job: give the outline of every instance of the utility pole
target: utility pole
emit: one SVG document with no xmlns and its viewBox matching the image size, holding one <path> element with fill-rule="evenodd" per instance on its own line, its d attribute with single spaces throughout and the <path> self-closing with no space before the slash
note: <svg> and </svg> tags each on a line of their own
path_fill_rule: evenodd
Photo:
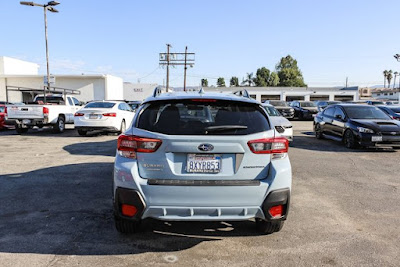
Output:
<svg viewBox="0 0 400 267">
<path fill-rule="evenodd" d="M 171 45 L 167 43 L 167 53 L 160 53 L 159 56 L 159 65 L 164 66 L 166 66 L 167 69 L 166 74 L 166 90 L 168 93 L 169 87 L 169 66 L 173 66 L 182 65 L 184 66 L 184 91 L 186 91 L 186 76 L 187 68 L 188 66 L 193 67 L 195 59 L 195 53 L 188 53 L 187 50 L 187 45 L 184 53 L 171 53 L 170 51 Z"/>
<path fill-rule="evenodd" d="M 186 91 L 186 79 L 187 63 L 187 45 L 185 48 L 185 53 L 184 68 L 184 91 Z"/>
<path fill-rule="evenodd" d="M 346 77 L 346 86 L 344 87 L 348 88 L 348 77 Z"/>
<path fill-rule="evenodd" d="M 167 44 L 167 66 L 166 81 L 166 92 L 168 92 L 169 88 L 169 72 L 170 56 L 170 49 L 171 45 L 169 44 Z"/>
</svg>

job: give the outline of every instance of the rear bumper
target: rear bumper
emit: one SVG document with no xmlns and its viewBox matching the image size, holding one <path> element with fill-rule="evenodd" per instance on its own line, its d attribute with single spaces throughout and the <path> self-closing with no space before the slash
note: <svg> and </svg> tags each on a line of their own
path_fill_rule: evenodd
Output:
<svg viewBox="0 0 400 267">
<path fill-rule="evenodd" d="M 115 127 L 111 126 L 75 126 L 75 129 L 85 131 L 93 131 L 97 130 L 104 131 L 110 131 L 115 132 L 113 131 L 118 131 L 120 130 Z"/>
<path fill-rule="evenodd" d="M 123 162 L 124 160 L 117 156 L 114 171 L 114 207 L 117 213 L 121 208 L 119 193 L 125 190 L 130 190 L 131 194 L 140 195 L 135 199 L 141 199 L 143 208 L 140 219 L 151 218 L 160 220 L 183 221 L 221 221 L 225 220 L 240 221 L 252 218 L 258 218 L 266 220 L 285 220 L 287 216 L 290 196 L 291 178 L 291 168 L 287 158 L 280 162 L 285 168 L 271 166 L 270 177 L 254 182 L 247 180 L 241 183 L 236 179 L 237 185 L 231 181 L 213 181 L 207 184 L 203 181 L 189 181 L 184 185 L 184 180 L 171 180 L 169 185 L 165 180 L 147 179 L 139 178 L 136 162 Z M 272 218 L 268 212 L 269 208 L 275 205 L 284 205 L 285 215 L 279 218 Z"/>
</svg>

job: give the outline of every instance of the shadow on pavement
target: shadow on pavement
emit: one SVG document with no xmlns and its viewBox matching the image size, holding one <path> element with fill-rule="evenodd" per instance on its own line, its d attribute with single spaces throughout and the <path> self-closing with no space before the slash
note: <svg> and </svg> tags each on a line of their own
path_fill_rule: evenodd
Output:
<svg viewBox="0 0 400 267">
<path fill-rule="evenodd" d="M 383 152 L 396 152 L 396 150 L 389 148 L 363 148 L 349 149 L 345 147 L 343 143 L 336 141 L 328 139 L 317 139 L 313 132 L 301 132 L 301 135 L 294 136 L 294 141 L 289 145 L 294 148 L 319 151 L 324 152 Z"/>
<path fill-rule="evenodd" d="M 117 143 L 117 136 L 115 140 L 114 140 L 99 142 L 94 142 L 76 143 L 69 145 L 63 147 L 63 149 L 71 154 L 76 155 L 87 155 L 106 156 L 110 156 L 114 157 L 116 153 Z"/>
<path fill-rule="evenodd" d="M 211 241 L 231 236 L 246 236 L 257 235 L 254 229 L 254 222 L 249 221 L 228 223 L 212 222 L 196 222 L 192 223 L 178 222 L 169 223 L 152 220 L 143 233 L 127 236 L 121 235 L 115 230 L 113 221 L 111 193 L 113 163 L 84 163 L 46 168 L 24 173 L 0 175 L 0 252 L 13 253 L 30 253 L 68 255 L 109 255 L 132 254 L 151 252 L 168 252 L 185 250 L 205 241 Z"/>
</svg>

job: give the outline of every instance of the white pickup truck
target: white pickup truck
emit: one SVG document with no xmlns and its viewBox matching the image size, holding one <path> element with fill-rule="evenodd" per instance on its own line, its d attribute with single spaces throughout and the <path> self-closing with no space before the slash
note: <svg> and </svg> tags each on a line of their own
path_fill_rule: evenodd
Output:
<svg viewBox="0 0 400 267">
<path fill-rule="evenodd" d="M 31 127 L 37 126 L 40 128 L 44 126 L 52 126 L 54 132 L 59 133 L 63 132 L 65 128 L 65 124 L 74 123 L 74 116 L 75 112 L 82 108 L 82 104 L 74 97 L 67 95 L 64 100 L 64 95 L 60 94 L 51 94 L 46 96 L 46 104 L 41 104 L 44 100 L 44 95 L 37 95 L 32 102 L 39 104 L 32 104 L 17 106 L 7 106 L 7 115 L 8 119 L 16 121 L 16 130 L 19 134 L 27 132 Z"/>
</svg>

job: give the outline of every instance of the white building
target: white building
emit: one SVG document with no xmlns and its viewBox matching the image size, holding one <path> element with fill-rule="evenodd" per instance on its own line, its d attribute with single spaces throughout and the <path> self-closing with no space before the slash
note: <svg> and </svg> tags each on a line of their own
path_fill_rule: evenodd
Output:
<svg viewBox="0 0 400 267">
<path fill-rule="evenodd" d="M 45 86 L 44 81 L 44 76 L 38 74 L 39 65 L 29 62 L 7 57 L 0 57 L 0 101 L 18 102 L 27 101 L 31 101 L 35 93 L 22 92 L 18 91 L 12 91 L 18 88 L 22 88 L 38 90 L 43 90 Z M 115 76 L 105 74 L 89 75 L 81 74 L 83 75 L 55 75 L 55 84 L 51 87 L 59 88 L 79 90 L 81 94 L 75 97 L 81 101 L 100 100 L 124 100 L 123 79 Z"/>
<path fill-rule="evenodd" d="M 298 100 L 313 101 L 317 100 L 344 101 L 355 101 L 359 100 L 359 92 L 358 87 L 339 88 L 335 87 L 205 87 L 204 90 L 206 91 L 225 92 L 232 92 L 243 89 L 246 89 L 252 98 L 262 102 L 266 100 L 280 100 L 289 101 Z"/>
<path fill-rule="evenodd" d="M 123 88 L 124 92 L 124 99 L 130 101 L 142 101 L 148 97 L 153 94 L 154 90 L 158 85 L 156 84 L 145 84 L 139 83 L 135 84 L 128 82 L 124 82 Z"/>
<path fill-rule="evenodd" d="M 374 99 L 383 100 L 391 100 L 398 101 L 400 96 L 400 88 L 394 89 L 384 88 L 382 89 L 376 89 L 372 91 L 372 96 Z"/>
</svg>

